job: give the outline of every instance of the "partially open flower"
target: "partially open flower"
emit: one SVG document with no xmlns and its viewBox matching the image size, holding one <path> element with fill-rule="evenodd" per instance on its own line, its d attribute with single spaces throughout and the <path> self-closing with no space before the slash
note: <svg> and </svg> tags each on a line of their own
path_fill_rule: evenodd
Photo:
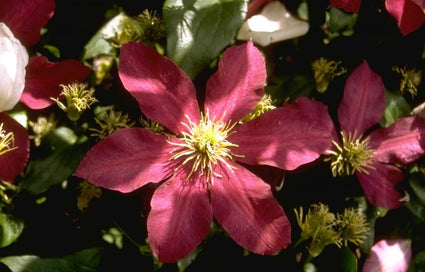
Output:
<svg viewBox="0 0 425 272">
<path fill-rule="evenodd" d="M 0 22 L 0 73 L 2 78 L 0 81 L 0 112 L 12 109 L 17 103 L 23 91 L 25 83 L 25 68 L 28 62 L 28 54 L 25 48 L 6 25 Z"/>
</svg>

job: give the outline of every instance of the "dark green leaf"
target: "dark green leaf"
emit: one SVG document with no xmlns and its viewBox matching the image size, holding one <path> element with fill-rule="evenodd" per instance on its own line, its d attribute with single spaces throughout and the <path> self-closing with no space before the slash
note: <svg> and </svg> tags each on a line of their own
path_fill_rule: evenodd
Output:
<svg viewBox="0 0 425 272">
<path fill-rule="evenodd" d="M 65 272 L 96 272 L 103 253 L 103 248 L 92 248 L 90 249 L 86 249 L 76 253 L 59 258 L 42 258 L 33 255 L 15 256 L 1 258 L 0 261 L 7 265 L 13 272 L 32 272 L 36 271 L 51 272 L 58 272 L 56 271 Z"/>
<path fill-rule="evenodd" d="M 0 210 L 0 247 L 5 247 L 9 245 L 15 241 L 20 235 L 22 232 L 24 227 L 24 223 L 22 220 L 15 217 L 9 214 L 1 212 Z"/>
<path fill-rule="evenodd" d="M 340 271 L 345 272 L 354 272 L 358 271 L 357 268 L 357 259 L 355 255 L 348 247 L 345 246 L 341 248 L 342 262 L 341 261 L 342 266 Z"/>
<path fill-rule="evenodd" d="M 387 91 L 386 92 L 386 106 L 383 117 L 380 121 L 381 126 L 382 126 L 386 127 L 390 125 L 400 118 L 406 116 L 410 114 L 410 107 L 403 96 L 399 93 L 395 93 Z"/>
<path fill-rule="evenodd" d="M 163 15 L 166 28 L 167 38 L 167 47 L 166 52 L 167 56 L 176 62 L 192 79 L 215 58 L 219 55 L 222 50 L 231 43 L 238 30 L 242 24 L 246 14 L 248 0 L 243 0 L 166 0 L 163 9 Z"/>
</svg>

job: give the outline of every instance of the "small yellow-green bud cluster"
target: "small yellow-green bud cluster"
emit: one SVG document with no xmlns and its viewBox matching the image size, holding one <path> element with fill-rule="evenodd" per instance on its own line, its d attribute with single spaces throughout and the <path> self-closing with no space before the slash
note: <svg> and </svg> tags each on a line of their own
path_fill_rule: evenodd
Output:
<svg viewBox="0 0 425 272">
<path fill-rule="evenodd" d="M 273 105 L 273 101 L 274 102 L 269 94 L 264 94 L 260 101 L 252 112 L 247 115 L 242 119 L 240 123 L 244 123 L 252 120 L 258 117 L 268 111 L 272 110 L 276 108 L 277 107 Z"/>
<path fill-rule="evenodd" d="M 52 113 L 48 118 L 41 116 L 38 117 L 36 122 L 30 121 L 29 120 L 29 125 L 34 133 L 34 135 L 30 135 L 29 137 L 34 140 L 34 142 L 35 146 L 39 146 L 41 143 L 42 138 L 56 127 L 57 122 L 55 121 L 54 116 Z"/>
<path fill-rule="evenodd" d="M 102 194 L 102 189 L 86 181 L 83 181 L 78 184 L 78 188 L 80 192 L 77 199 L 77 205 L 78 209 L 82 211 L 88 207 L 90 202 L 93 198 L 98 198 L 99 200 Z"/>
<path fill-rule="evenodd" d="M 352 208 L 346 208 L 342 214 L 338 213 L 336 215 L 330 211 L 327 205 L 321 203 L 319 204 L 313 204 L 305 215 L 301 206 L 299 211 L 295 210 L 297 222 L 301 230 L 301 234 L 300 241 L 309 241 L 308 249 L 311 256 L 316 257 L 321 253 L 326 246 L 333 244 L 339 246 L 346 245 L 350 242 L 356 245 L 361 245 L 367 237 L 369 230 L 365 215 L 361 213 L 357 210 Z"/>
<path fill-rule="evenodd" d="M 59 96 L 65 98 L 65 104 L 61 102 L 59 98 L 50 98 L 54 101 L 57 102 L 58 106 L 67 113 L 68 118 L 73 121 L 77 121 L 81 116 L 85 110 L 90 108 L 90 106 L 98 101 L 93 95 L 95 90 L 92 88 L 88 88 L 88 85 L 84 83 L 72 83 L 67 85 L 61 85 L 62 89 L 63 89 Z"/>
<path fill-rule="evenodd" d="M 420 84 L 422 79 L 422 74 L 421 70 L 418 70 L 414 68 L 413 69 L 401 68 L 397 66 L 393 66 L 393 70 L 401 76 L 400 85 L 400 90 L 402 93 L 407 92 L 411 93 L 412 97 L 416 96 L 417 94 L 417 88 Z"/>
<path fill-rule="evenodd" d="M 90 128 L 90 130 L 94 132 L 90 135 L 98 138 L 99 140 L 104 138 L 111 134 L 116 130 L 122 128 L 127 128 L 132 127 L 135 123 L 129 118 L 128 114 L 124 114 L 120 111 L 116 111 L 112 109 L 101 113 L 95 120 L 99 127 L 100 128 Z"/>
<path fill-rule="evenodd" d="M 341 68 L 338 66 L 342 63 L 322 58 L 318 58 L 320 59 L 315 60 L 312 64 L 313 75 L 316 83 L 316 88 L 319 93 L 324 93 L 327 89 L 331 80 L 336 77 L 346 73 L 346 68 Z"/>
</svg>

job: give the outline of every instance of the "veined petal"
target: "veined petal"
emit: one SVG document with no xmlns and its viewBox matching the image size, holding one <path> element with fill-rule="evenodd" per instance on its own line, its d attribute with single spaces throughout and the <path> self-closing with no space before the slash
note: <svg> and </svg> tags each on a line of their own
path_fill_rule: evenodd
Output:
<svg viewBox="0 0 425 272">
<path fill-rule="evenodd" d="M 153 48 L 140 43 L 131 42 L 121 46 L 119 65 L 119 76 L 124 86 L 138 102 L 142 111 L 148 118 L 165 126 L 176 134 L 181 134 L 181 131 L 187 131 L 186 127 L 181 122 L 187 122 L 186 114 L 195 124 L 199 123 L 200 113 L 196 95 L 196 90 L 190 78 L 173 62 L 160 54 Z"/>
<path fill-rule="evenodd" d="M 347 80 L 345 86 L 343 99 L 338 108 L 338 118 L 341 130 L 348 134 L 351 133 L 357 132 L 357 135 L 362 135 L 369 128 L 378 123 L 384 112 L 385 106 L 386 105 L 384 87 L 381 77 L 370 69 L 369 65 L 365 61 L 357 67 Z"/>
<path fill-rule="evenodd" d="M 167 136 L 159 135 L 144 129 L 138 128 L 119 129 L 92 147 L 80 164 L 77 169 L 75 175 L 85 179 L 98 186 L 127 193 L 135 190 L 150 182 L 154 183 L 159 182 L 171 175 L 171 170 L 168 161 L 170 157 L 169 153 L 172 147 L 166 142 Z"/>
<path fill-rule="evenodd" d="M 330 0 L 330 7 L 335 7 L 343 10 L 346 12 L 352 12 L 357 13 L 359 12 L 362 0 Z"/>
<path fill-rule="evenodd" d="M 399 200 L 403 197 L 397 189 L 397 185 L 402 181 L 404 177 L 402 171 L 396 167 L 391 165 L 387 165 L 375 162 L 371 165 L 376 169 L 367 169 L 370 174 L 364 173 L 356 172 L 356 175 L 365 194 L 370 203 L 375 206 L 382 207 L 388 209 L 396 209 L 404 204 Z"/>
<path fill-rule="evenodd" d="M 206 90 L 205 109 L 209 112 L 209 116 L 217 119 L 221 118 L 224 113 L 225 115 L 224 121 L 231 121 L 236 122 L 240 120 L 245 116 L 253 111 L 263 95 L 263 89 L 266 78 L 266 71 L 264 58 L 257 48 L 250 41 L 245 44 L 228 48 L 224 53 L 219 63 L 217 72 L 211 76 L 206 85 Z"/>
<path fill-rule="evenodd" d="M 425 119 L 410 117 L 406 117 L 398 120 L 389 127 L 375 130 L 369 135 L 370 139 L 370 148 L 375 149 L 374 158 L 376 160 L 385 163 L 391 163 L 408 164 L 422 157 L 425 153 Z"/>
<path fill-rule="evenodd" d="M 13 133 L 14 138 L 13 145 L 16 149 L 10 151 L 0 155 L 0 180 L 9 182 L 13 182 L 16 176 L 20 174 L 24 169 L 27 163 L 29 157 L 29 153 L 30 143 L 28 134 L 27 130 L 5 112 L 1 112 L 0 115 L 0 124 L 3 124 L 3 130 L 7 133 Z"/>
<path fill-rule="evenodd" d="M 186 171 L 177 171 L 177 173 L 157 188 L 153 195 L 151 202 L 151 209 L 147 221 L 149 243 L 154 253 L 158 258 L 159 262 L 176 262 L 185 257 L 195 249 L 209 233 L 212 220 L 212 209 L 209 200 L 205 176 L 194 176 L 190 179 L 186 181 Z"/>
<path fill-rule="evenodd" d="M 273 254 L 283 248 L 286 248 L 291 242 L 291 226 L 282 208 L 278 203 L 273 196 L 269 185 L 241 166 L 233 163 L 229 162 L 236 169 L 232 169 L 226 166 L 218 166 L 216 170 L 222 177 L 214 180 L 214 184 L 210 186 L 211 204 L 213 208 L 214 216 L 217 220 L 229 234 L 235 242 L 250 251 L 257 254 Z"/>
<path fill-rule="evenodd" d="M 424 2 L 417 0 L 386 0 L 385 5 L 388 12 L 393 16 L 396 21 L 401 33 L 405 36 L 418 29 L 425 23 L 425 17 Z"/>
<path fill-rule="evenodd" d="M 31 46 L 35 44 L 40 40 L 41 34 L 41 28 L 45 26 L 50 18 L 53 16 L 55 8 L 55 0 L 2 0 L 0 4 L 0 21 L 6 23 L 18 39 L 26 46 Z"/>
<path fill-rule="evenodd" d="M 258 164 L 274 166 L 286 170 L 292 170 L 303 164 L 311 162 L 318 158 L 330 145 L 331 141 L 331 133 L 328 128 L 321 126 L 313 119 L 302 113 L 300 110 L 293 107 L 281 107 L 267 112 L 255 119 L 234 128 L 236 132 L 228 137 L 229 141 L 239 146 L 232 148 L 232 153 L 242 156 L 234 158 L 241 162 L 254 165 Z"/>
<path fill-rule="evenodd" d="M 84 81 L 89 75 L 91 70 L 81 62 L 71 59 L 53 63 L 54 62 L 49 62 L 47 58 L 43 56 L 30 57 L 30 59 L 27 68 L 25 89 L 21 96 L 20 101 L 32 109 L 42 109 L 47 107 L 54 103 L 50 98 L 57 98 L 62 90 L 60 86 L 62 84 L 68 84 L 77 81 Z"/>
</svg>

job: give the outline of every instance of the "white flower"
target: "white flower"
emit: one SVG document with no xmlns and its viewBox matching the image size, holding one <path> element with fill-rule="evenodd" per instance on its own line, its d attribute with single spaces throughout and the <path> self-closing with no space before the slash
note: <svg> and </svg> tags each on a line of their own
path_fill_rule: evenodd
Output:
<svg viewBox="0 0 425 272">
<path fill-rule="evenodd" d="M 242 40 L 250 40 L 262 46 L 266 46 L 273 43 L 298 37 L 305 35 L 308 32 L 309 26 L 308 22 L 295 18 L 288 12 L 283 4 L 278 1 L 274 1 L 267 4 L 263 9 L 260 14 L 252 16 L 252 17 L 245 21 L 238 33 L 237 39 Z"/>
<path fill-rule="evenodd" d="M 12 109 L 18 102 L 25 86 L 25 68 L 28 63 L 29 57 L 25 47 L 16 39 L 10 29 L 5 24 L 0 22 L 0 112 Z"/>
</svg>

